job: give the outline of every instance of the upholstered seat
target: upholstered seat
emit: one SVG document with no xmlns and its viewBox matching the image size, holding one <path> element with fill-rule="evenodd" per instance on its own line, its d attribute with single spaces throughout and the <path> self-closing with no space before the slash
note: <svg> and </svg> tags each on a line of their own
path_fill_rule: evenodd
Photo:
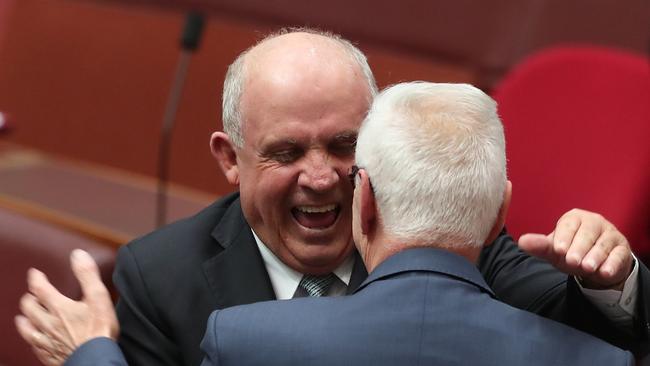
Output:
<svg viewBox="0 0 650 366">
<path fill-rule="evenodd" d="M 591 210 L 602 214 L 611 221 L 625 234 L 638 256 L 650 259 L 650 75 L 648 57 L 608 48 L 580 46 L 548 49 L 529 57 L 511 71 L 494 91 L 506 132 L 509 175 L 513 183 L 513 196 L 510 213 L 506 225 L 515 236 L 528 232 L 550 232 L 561 214 L 575 207 Z"/>
<path fill-rule="evenodd" d="M 28 346 L 20 337 L 15 329 L 13 318 L 19 313 L 18 305 L 19 299 L 26 290 L 26 272 L 28 268 L 35 267 L 45 272 L 52 283 L 65 294 L 76 299 L 80 298 L 80 288 L 70 269 L 69 262 L 69 253 L 77 247 L 89 252 L 98 262 L 105 283 L 111 287 L 110 278 L 114 262 L 115 250 L 91 239 L 72 233 L 46 223 L 0 208 L 0 288 L 2 292 L 0 296 L 0 328 L 3 332 L 0 344 L 0 365 L 12 365 L 21 366 L 40 365 Z"/>
</svg>

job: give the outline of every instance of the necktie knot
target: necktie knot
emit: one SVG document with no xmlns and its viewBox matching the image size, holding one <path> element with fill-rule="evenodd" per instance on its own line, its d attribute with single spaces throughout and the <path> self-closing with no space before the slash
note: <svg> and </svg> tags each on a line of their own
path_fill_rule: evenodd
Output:
<svg viewBox="0 0 650 366">
<path fill-rule="evenodd" d="M 309 295 L 311 297 L 318 297 L 322 296 L 327 293 L 328 290 L 335 278 L 335 276 L 332 272 L 328 274 L 319 276 L 313 275 L 304 275 L 300 282 L 299 287 L 303 288 Z"/>
</svg>

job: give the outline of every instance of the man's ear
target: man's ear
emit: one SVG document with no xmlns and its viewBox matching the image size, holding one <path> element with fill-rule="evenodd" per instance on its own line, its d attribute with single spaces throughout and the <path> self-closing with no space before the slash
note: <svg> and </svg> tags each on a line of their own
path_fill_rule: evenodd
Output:
<svg viewBox="0 0 650 366">
<path fill-rule="evenodd" d="M 503 196 L 503 201 L 501 206 L 496 220 L 485 243 L 485 247 L 489 245 L 498 237 L 504 226 L 510 203 L 512 194 L 512 185 L 511 181 L 507 180 L 506 185 Z"/>
<path fill-rule="evenodd" d="M 362 233 L 367 236 L 371 235 L 376 228 L 377 221 L 376 202 L 373 190 L 367 173 L 364 169 L 359 169 L 359 181 L 356 189 L 359 190 L 360 200 L 360 208 L 359 215 Z"/>
<path fill-rule="evenodd" d="M 228 182 L 234 185 L 239 185 L 239 170 L 237 160 L 236 148 L 230 139 L 228 135 L 218 130 L 211 135 L 210 144 L 211 153 L 219 165 Z"/>
</svg>

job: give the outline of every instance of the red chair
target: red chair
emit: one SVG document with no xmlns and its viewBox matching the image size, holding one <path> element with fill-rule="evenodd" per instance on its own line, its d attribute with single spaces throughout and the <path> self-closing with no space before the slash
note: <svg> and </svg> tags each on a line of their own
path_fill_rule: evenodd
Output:
<svg viewBox="0 0 650 366">
<path fill-rule="evenodd" d="M 613 49 L 580 46 L 547 49 L 525 60 L 504 78 L 492 94 L 498 103 L 506 134 L 509 176 L 513 183 L 513 196 L 510 213 L 506 225 L 515 237 L 527 232 L 550 232 L 561 214 L 572 208 L 582 208 L 600 213 L 616 225 L 627 237 L 637 255 L 647 263 L 650 258 L 650 80 L 649 61 L 647 57 Z"/>
<path fill-rule="evenodd" d="M 81 290 L 70 268 L 69 253 L 77 247 L 88 251 L 98 263 L 104 281 L 111 290 L 112 288 L 110 277 L 114 265 L 115 250 L 89 238 L 72 233 L 42 221 L 34 219 L 0 208 L 0 287 L 2 291 L 0 298 L 0 328 L 3 332 L 0 344 L 0 365 L 10 365 L 31 366 L 41 365 L 15 329 L 13 318 L 19 313 L 19 298 L 26 290 L 26 272 L 29 267 L 35 267 L 45 272 L 51 282 L 64 294 L 75 299 L 80 298 Z"/>
</svg>

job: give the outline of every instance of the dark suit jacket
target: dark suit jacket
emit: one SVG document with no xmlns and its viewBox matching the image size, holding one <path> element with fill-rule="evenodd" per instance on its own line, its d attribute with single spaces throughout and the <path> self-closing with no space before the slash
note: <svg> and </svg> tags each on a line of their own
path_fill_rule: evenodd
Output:
<svg viewBox="0 0 650 366">
<path fill-rule="evenodd" d="M 199 346 L 206 328 L 206 322 L 212 310 L 275 299 L 272 287 L 249 226 L 244 219 L 239 202 L 239 196 L 237 192 L 221 199 L 194 216 L 163 228 L 134 241 L 119 250 L 113 281 L 121 296 L 116 308 L 121 327 L 119 343 L 131 365 L 198 365 L 204 356 Z M 650 275 L 645 267 L 641 268 L 642 299 L 636 333 L 631 336 L 619 333 L 581 297 L 567 277 L 544 262 L 530 257 L 518 250 L 512 239 L 504 232 L 481 256 L 479 267 L 489 286 L 493 288 L 498 298 L 514 306 L 563 321 L 572 320 L 573 324 L 641 354 L 648 352 L 648 311 L 642 298 L 650 297 L 648 286 Z M 361 261 L 357 260 L 354 267 L 350 288 L 355 289 L 365 278 L 366 274 Z"/>
<path fill-rule="evenodd" d="M 202 347 L 207 354 L 202 366 L 304 365 L 317 366 L 344 365 L 449 365 L 489 365 L 500 366 L 541 365 L 601 366 L 632 365 L 634 361 L 631 354 L 591 336 L 561 324 L 509 306 L 497 300 L 474 265 L 458 255 L 438 249 L 411 249 L 396 254 L 378 266 L 354 295 L 335 298 L 309 298 L 253 304 L 215 311 L 210 317 Z"/>
<path fill-rule="evenodd" d="M 210 317 L 202 346 L 206 354 L 202 366 L 305 365 L 315 366 L 346 365 L 491 365 L 508 366 L 531 365 L 612 366 L 633 364 L 633 355 L 596 338 L 558 323 L 512 307 L 497 300 L 474 265 L 458 255 L 438 249 L 411 249 L 396 254 L 378 266 L 354 294 L 345 297 L 263 302 L 214 311 Z M 67 362 L 65 366 L 98 365 L 126 365 L 116 346 L 106 339 L 97 339 L 86 344 Z"/>
</svg>

